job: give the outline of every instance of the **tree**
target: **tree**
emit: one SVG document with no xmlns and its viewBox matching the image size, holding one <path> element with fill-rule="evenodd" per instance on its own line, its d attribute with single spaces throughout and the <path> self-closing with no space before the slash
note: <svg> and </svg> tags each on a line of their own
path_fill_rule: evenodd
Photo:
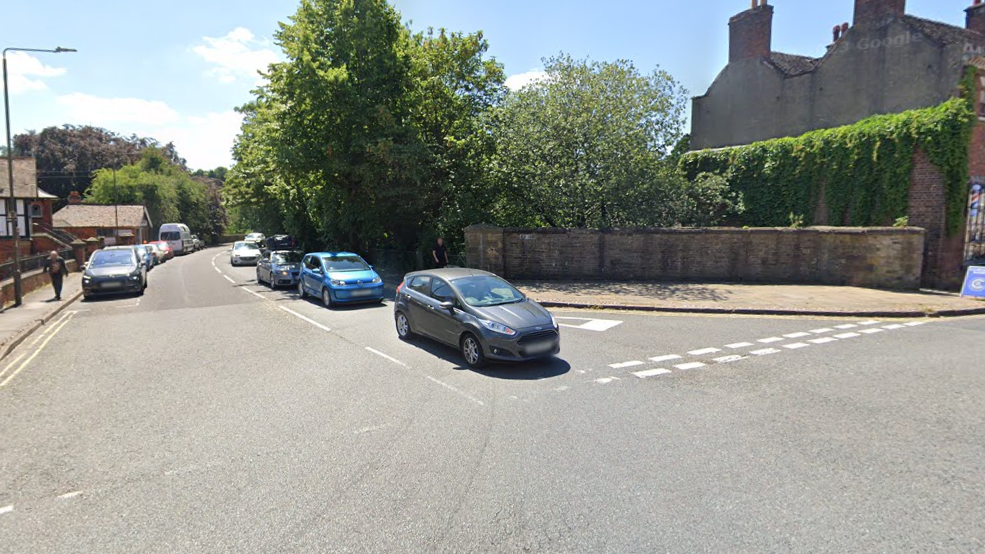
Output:
<svg viewBox="0 0 985 554">
<path fill-rule="evenodd" d="M 155 139 L 135 136 L 123 137 L 110 131 L 96 127 L 65 125 L 61 127 L 48 127 L 39 133 L 33 130 L 13 137 L 14 150 L 17 155 L 34 157 L 37 161 L 39 184 L 41 188 L 54 195 L 65 198 L 73 191 L 86 192 L 92 184 L 93 174 L 96 170 L 123 166 L 134 163 L 139 159 L 142 151 L 148 148 L 155 148 L 171 163 L 184 168 L 185 162 L 178 154 L 172 142 L 162 146 Z"/>
<path fill-rule="evenodd" d="M 710 199 L 694 200 L 687 184 L 670 159 L 671 151 L 681 141 L 686 93 L 668 73 L 658 70 L 648 75 L 642 74 L 629 61 L 592 62 L 563 55 L 545 60 L 546 78 L 508 95 L 504 103 L 494 111 L 492 129 L 498 146 L 493 162 L 502 195 L 492 218 L 500 223 L 539 226 L 608 228 L 630 226 L 690 224 L 699 206 L 707 206 Z M 721 189 L 705 186 L 702 195 Z"/>
<path fill-rule="evenodd" d="M 211 190 L 208 184 L 195 180 L 183 169 L 168 159 L 167 152 L 149 146 L 141 154 L 139 162 L 116 169 L 97 169 L 92 186 L 86 197 L 87 202 L 98 204 L 140 204 L 146 207 L 152 220 L 157 225 L 169 222 L 182 222 L 188 225 L 194 233 L 209 237 L 220 235 L 225 224 L 225 214 L 213 204 L 218 198 L 218 191 Z"/>
</svg>

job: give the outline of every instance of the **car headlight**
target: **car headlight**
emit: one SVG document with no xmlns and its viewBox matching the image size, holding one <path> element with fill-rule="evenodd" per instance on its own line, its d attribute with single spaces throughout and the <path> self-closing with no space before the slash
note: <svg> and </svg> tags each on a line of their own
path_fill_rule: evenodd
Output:
<svg viewBox="0 0 985 554">
<path fill-rule="evenodd" d="M 289 271 L 285 270 L 282 270 L 278 273 L 283 276 L 288 276 L 290 275 Z"/>
<path fill-rule="evenodd" d="M 502 324 L 492 321 L 479 319 L 478 321 L 486 328 L 495 332 L 509 336 L 513 336 L 516 335 L 516 331 L 513 329 Z"/>
<path fill-rule="evenodd" d="M 337 280 L 333 279 L 332 281 L 331 279 L 331 284 L 335 286 L 345 286 L 345 282 L 341 280 Z"/>
<path fill-rule="evenodd" d="M 559 325 L 555 317 L 551 314 L 550 316 L 552 324 L 556 331 L 559 327 Z"/>
<path fill-rule="evenodd" d="M 378 284 L 382 282 L 382 280 L 379 276 L 375 276 L 371 283 L 374 284 Z"/>
<path fill-rule="evenodd" d="M 82 280 L 83 280 L 84 283 L 87 283 L 91 281 L 93 277 L 89 276 L 83 276 Z"/>
</svg>

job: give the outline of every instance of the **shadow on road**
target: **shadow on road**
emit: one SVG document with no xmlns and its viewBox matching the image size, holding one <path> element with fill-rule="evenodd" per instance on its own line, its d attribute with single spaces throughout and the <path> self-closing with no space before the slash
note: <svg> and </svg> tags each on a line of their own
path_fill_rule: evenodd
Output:
<svg viewBox="0 0 985 554">
<path fill-rule="evenodd" d="M 480 369 L 469 368 L 464 365 L 460 352 L 452 347 L 421 337 L 416 337 L 407 343 L 436 357 L 446 361 L 454 365 L 456 370 L 469 371 L 486 377 L 507 380 L 531 381 L 555 378 L 568 373 L 571 369 L 570 364 L 561 358 L 551 358 L 539 361 L 523 363 L 490 363 L 487 367 Z"/>
</svg>

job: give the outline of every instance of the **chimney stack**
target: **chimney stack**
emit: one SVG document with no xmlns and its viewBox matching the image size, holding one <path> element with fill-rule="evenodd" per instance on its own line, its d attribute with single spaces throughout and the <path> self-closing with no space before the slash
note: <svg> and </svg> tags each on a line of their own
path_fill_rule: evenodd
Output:
<svg viewBox="0 0 985 554">
<path fill-rule="evenodd" d="M 979 33 L 985 35 L 985 2 L 982 0 L 975 0 L 974 5 L 966 9 L 966 28 Z"/>
<path fill-rule="evenodd" d="M 855 0 L 854 21 L 854 25 L 862 25 L 867 26 L 880 25 L 892 19 L 902 18 L 905 14 L 905 10 L 906 0 Z"/>
<path fill-rule="evenodd" d="M 82 197 L 78 191 L 73 191 L 69 194 L 68 201 L 68 205 L 77 205 L 82 204 Z"/>
<path fill-rule="evenodd" d="M 729 22 L 730 32 L 730 50 L 729 59 L 730 63 L 745 59 L 765 57 L 769 57 L 771 50 L 773 7 L 767 4 L 766 0 L 752 0 L 751 8 L 731 18 Z"/>
</svg>

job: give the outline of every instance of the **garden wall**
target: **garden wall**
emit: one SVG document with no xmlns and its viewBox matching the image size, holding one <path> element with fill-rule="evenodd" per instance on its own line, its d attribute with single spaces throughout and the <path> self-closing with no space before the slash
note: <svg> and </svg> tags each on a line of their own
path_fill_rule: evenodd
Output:
<svg viewBox="0 0 985 554">
<path fill-rule="evenodd" d="M 816 227 L 803 229 L 775 228 L 646 229 L 618 230 L 521 229 L 474 225 L 465 231 L 469 267 L 487 270 L 509 279 L 533 279 L 566 280 L 576 279 L 629 281 L 634 280 L 843 285 L 888 289 L 920 289 L 925 231 L 917 228 L 880 228 Z"/>
</svg>

